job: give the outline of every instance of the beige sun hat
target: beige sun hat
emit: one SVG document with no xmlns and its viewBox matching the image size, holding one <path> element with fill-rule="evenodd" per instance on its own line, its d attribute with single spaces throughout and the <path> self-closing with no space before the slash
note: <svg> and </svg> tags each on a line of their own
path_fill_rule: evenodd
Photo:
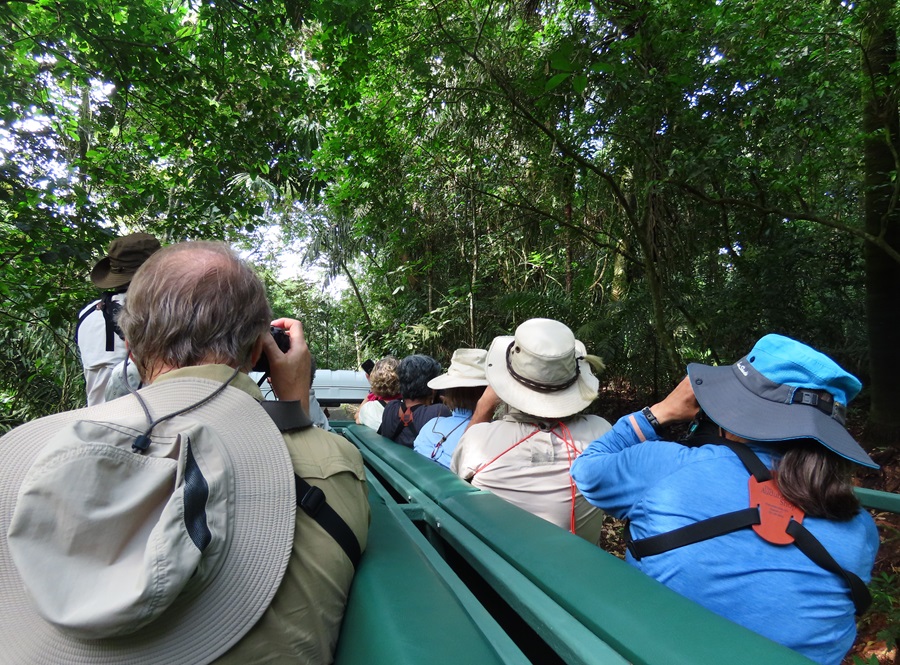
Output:
<svg viewBox="0 0 900 665">
<path fill-rule="evenodd" d="M 472 387 L 487 386 L 488 382 L 485 373 L 485 364 L 487 353 L 484 349 L 471 349 L 463 348 L 455 350 L 452 356 L 450 365 L 446 373 L 432 379 L 428 383 L 429 387 L 436 390 L 461 387 Z"/>
<path fill-rule="evenodd" d="M 292 550 L 296 503 L 292 464 L 281 433 L 254 399 L 239 389 L 230 387 L 199 407 L 156 425 L 144 455 L 131 450 L 136 438 L 148 429 L 147 419 L 134 396 L 33 421 L 0 438 L 0 561 L 0 638 L 5 662 L 32 663 L 119 664 L 207 663 L 226 652 L 260 619 L 281 583 Z M 222 383 L 198 378 L 181 378 L 150 386 L 140 392 L 152 417 L 160 418 L 209 396 Z"/>
<path fill-rule="evenodd" d="M 586 349 L 567 326 L 556 320 L 536 318 L 524 322 L 515 330 L 515 336 L 495 337 L 487 354 L 486 367 L 487 380 L 502 401 L 524 413 L 545 418 L 562 418 L 580 412 L 597 398 L 599 382 L 586 359 Z"/>
</svg>

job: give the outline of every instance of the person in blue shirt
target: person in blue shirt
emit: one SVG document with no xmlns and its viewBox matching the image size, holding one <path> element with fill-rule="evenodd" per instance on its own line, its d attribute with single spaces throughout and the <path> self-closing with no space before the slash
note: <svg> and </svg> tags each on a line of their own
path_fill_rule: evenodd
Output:
<svg viewBox="0 0 900 665">
<path fill-rule="evenodd" d="M 856 638 L 855 615 L 867 606 L 869 581 L 879 541 L 873 518 L 861 508 L 849 480 L 853 464 L 878 467 L 844 428 L 846 405 L 858 394 L 862 384 L 827 356 L 791 338 L 770 334 L 760 339 L 747 356 L 730 366 L 688 365 L 688 376 L 662 402 L 621 418 L 613 429 L 591 444 L 572 464 L 572 476 L 587 501 L 626 521 L 627 561 L 666 585 L 711 610 L 823 664 L 838 665 Z M 682 444 L 667 440 L 660 429 L 667 424 L 693 420 L 694 435 Z M 825 553 L 815 552 L 809 541 L 818 541 Z"/>
<path fill-rule="evenodd" d="M 452 412 L 451 416 L 434 418 L 424 425 L 414 441 L 414 450 L 449 469 L 453 453 L 460 439 L 471 420 L 474 410 L 488 383 L 485 374 L 485 360 L 487 353 L 484 349 L 463 349 L 454 351 L 448 372 L 429 381 L 428 385 L 431 389 L 442 391 L 443 402 Z"/>
</svg>

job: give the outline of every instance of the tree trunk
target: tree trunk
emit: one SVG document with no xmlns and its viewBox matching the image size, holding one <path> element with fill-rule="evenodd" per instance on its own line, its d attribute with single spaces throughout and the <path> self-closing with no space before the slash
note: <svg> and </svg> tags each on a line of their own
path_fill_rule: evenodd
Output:
<svg viewBox="0 0 900 665">
<path fill-rule="evenodd" d="M 471 213 L 471 226 L 472 230 L 471 247 L 471 255 L 468 290 L 469 288 L 469 343 L 472 348 L 476 348 L 475 311 L 475 296 L 474 291 L 479 269 L 479 242 L 476 211 L 473 206 Z"/>
<path fill-rule="evenodd" d="M 900 152 L 900 121 L 895 90 L 882 84 L 897 64 L 897 34 L 895 25 L 890 24 L 891 0 L 877 0 L 865 15 L 862 29 L 864 86 L 863 129 L 867 133 L 864 149 L 865 187 L 865 226 L 868 233 L 882 238 L 893 248 L 900 249 L 900 217 L 897 206 L 896 176 L 898 171 L 897 156 Z M 871 403 L 865 439 L 869 445 L 886 444 L 900 446 L 900 329 L 900 264 L 872 243 L 865 243 L 865 258 Z"/>
<path fill-rule="evenodd" d="M 652 200 L 655 194 L 649 193 L 645 211 L 636 230 L 638 239 L 642 250 L 644 262 L 644 274 L 652 306 L 652 322 L 658 344 L 662 346 L 666 363 L 665 375 L 680 371 L 683 364 L 676 348 L 671 330 L 667 324 L 664 304 L 665 300 L 662 281 L 656 263 L 657 253 L 652 234 L 652 216 L 657 209 Z"/>
<path fill-rule="evenodd" d="M 571 296 L 573 289 L 573 260 L 572 241 L 571 234 L 567 231 L 566 238 L 566 255 L 565 278 L 565 289 L 567 296 Z M 569 224 L 569 228 L 572 228 L 572 204 L 571 199 L 566 203 L 565 212 L 566 219 Z"/>
<path fill-rule="evenodd" d="M 356 298 L 360 305 L 361 309 L 369 330 L 372 330 L 373 325 L 365 304 L 353 275 L 344 261 L 340 258 L 340 266 L 344 273 L 347 277 L 355 294 Z"/>
</svg>

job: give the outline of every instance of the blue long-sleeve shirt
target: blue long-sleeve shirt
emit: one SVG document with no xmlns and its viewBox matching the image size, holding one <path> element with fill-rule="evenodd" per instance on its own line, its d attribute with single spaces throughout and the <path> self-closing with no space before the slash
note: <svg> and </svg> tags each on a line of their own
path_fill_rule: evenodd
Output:
<svg viewBox="0 0 900 665">
<path fill-rule="evenodd" d="M 435 418 L 429 421 L 424 425 L 414 441 L 414 448 L 418 453 L 430 458 L 449 469 L 453 453 L 469 422 L 474 414 L 471 410 L 463 409 L 454 409 L 451 416 Z"/>
<path fill-rule="evenodd" d="M 854 609 L 845 580 L 813 563 L 795 545 L 773 546 L 748 528 L 635 561 L 629 553 L 626 559 L 647 574 L 711 610 L 795 650 L 822 664 L 838 665 L 855 640 L 856 629 Z M 734 453 L 722 444 L 690 447 L 660 439 L 645 417 L 639 412 L 621 418 L 612 430 L 594 442 L 574 461 L 570 472 L 585 499 L 620 519 L 629 519 L 632 536 L 638 539 L 660 534 L 711 517 L 749 507 L 749 473 Z M 846 523 L 807 516 L 803 522 L 841 566 L 869 582 L 879 541 L 874 521 L 864 509 Z M 770 469 L 777 452 L 750 443 L 750 447 Z"/>
</svg>

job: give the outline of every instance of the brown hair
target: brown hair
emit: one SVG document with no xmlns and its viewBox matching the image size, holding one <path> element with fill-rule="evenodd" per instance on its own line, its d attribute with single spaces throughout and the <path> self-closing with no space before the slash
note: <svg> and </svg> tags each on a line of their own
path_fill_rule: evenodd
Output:
<svg viewBox="0 0 900 665">
<path fill-rule="evenodd" d="M 452 410 L 457 409 L 462 409 L 474 411 L 478 401 L 485 391 L 486 386 L 470 386 L 466 387 L 453 387 L 442 390 L 442 399 L 445 406 Z"/>
<path fill-rule="evenodd" d="M 131 283 L 124 307 L 117 319 L 143 377 L 158 364 L 177 368 L 208 363 L 221 363 L 233 366 L 248 366 L 252 348 L 258 337 L 267 331 L 272 315 L 262 282 L 252 269 L 246 264 L 224 243 L 198 241 L 171 245 L 156 252 L 141 266 Z"/>
<path fill-rule="evenodd" d="M 395 356 L 387 356 L 376 362 L 369 377 L 372 392 L 379 397 L 393 397 L 399 394 L 400 390 L 399 381 L 397 370 L 400 361 Z"/>
<path fill-rule="evenodd" d="M 776 465 L 774 476 L 776 483 L 786 499 L 804 511 L 806 515 L 839 521 L 849 521 L 858 513 L 860 505 L 851 485 L 852 464 L 813 440 L 802 440 L 791 444 Z"/>
</svg>

